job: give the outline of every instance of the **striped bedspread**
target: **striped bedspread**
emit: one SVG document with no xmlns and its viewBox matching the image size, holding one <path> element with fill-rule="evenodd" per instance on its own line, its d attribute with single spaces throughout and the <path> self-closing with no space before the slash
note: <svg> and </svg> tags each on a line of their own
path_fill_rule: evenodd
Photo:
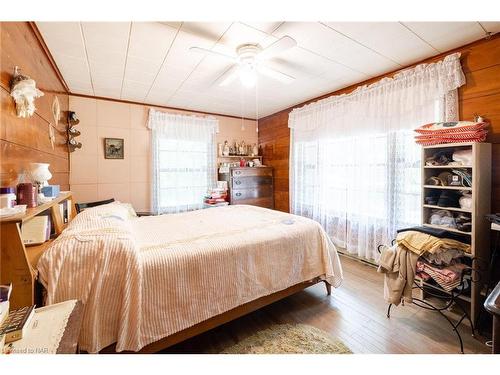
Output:
<svg viewBox="0 0 500 375">
<path fill-rule="evenodd" d="M 229 206 L 176 214 L 135 218 L 122 204 L 114 203 L 89 209 L 78 215 L 42 256 L 38 264 L 39 278 L 47 290 L 47 303 L 51 304 L 70 299 L 80 299 L 84 305 L 84 319 L 79 343 L 82 350 L 96 352 L 116 342 L 116 351 L 130 350 L 137 351 L 148 344 L 248 302 L 318 276 L 337 287 L 342 279 L 342 270 L 336 250 L 319 224 L 310 219 L 252 206 Z"/>
</svg>

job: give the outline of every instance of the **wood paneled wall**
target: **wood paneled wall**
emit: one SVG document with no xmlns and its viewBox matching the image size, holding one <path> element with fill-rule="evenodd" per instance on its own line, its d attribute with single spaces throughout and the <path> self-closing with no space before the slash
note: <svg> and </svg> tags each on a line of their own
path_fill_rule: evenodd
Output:
<svg viewBox="0 0 500 375">
<path fill-rule="evenodd" d="M 498 34 L 489 39 L 481 40 L 409 66 L 436 61 L 453 52 L 461 52 L 462 67 L 466 76 L 466 84 L 459 89 L 460 120 L 472 120 L 475 114 L 480 114 L 490 122 L 491 126 L 487 141 L 493 143 L 492 166 L 492 212 L 500 212 L 500 36 Z M 266 117 L 259 120 L 259 144 L 263 151 L 264 163 L 275 168 L 275 205 L 276 209 L 287 212 L 289 211 L 289 155 L 290 133 L 288 126 L 288 115 L 292 109 L 326 97 L 350 92 L 360 85 L 371 84 L 384 77 L 391 77 L 396 71 L 365 81 L 308 101 Z"/>
<path fill-rule="evenodd" d="M 54 176 L 49 183 L 61 185 L 62 190 L 69 190 L 69 155 L 66 143 L 66 128 L 64 120 L 68 106 L 68 96 L 65 87 L 45 50 L 43 45 L 37 37 L 36 29 L 28 22 L 0 22 L 0 97 L 1 101 L 0 114 L 0 186 L 16 186 L 18 174 L 31 162 L 41 162 L 50 163 L 50 170 Z M 22 73 L 28 75 L 37 82 L 37 87 L 44 92 L 44 96 L 36 100 L 36 112 L 30 119 L 21 119 L 16 116 L 15 103 L 9 94 L 10 90 L 10 81 L 16 64 L 20 68 Z M 56 127 L 53 118 L 51 109 L 54 95 L 58 96 L 61 106 L 63 120 Z M 49 126 L 55 127 L 56 141 L 53 150 L 49 138 Z"/>
</svg>

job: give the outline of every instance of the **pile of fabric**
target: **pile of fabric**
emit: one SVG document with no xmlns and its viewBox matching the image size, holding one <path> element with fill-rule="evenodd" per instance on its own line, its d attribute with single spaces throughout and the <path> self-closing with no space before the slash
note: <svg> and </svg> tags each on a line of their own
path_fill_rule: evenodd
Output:
<svg viewBox="0 0 500 375">
<path fill-rule="evenodd" d="M 384 274 L 384 297 L 387 302 L 397 305 L 402 301 L 411 303 L 413 283 L 416 275 L 426 281 L 431 279 L 446 291 L 450 291 L 459 286 L 463 271 L 471 267 L 462 262 L 465 253 L 470 253 L 471 248 L 467 238 L 459 234 L 437 229 L 420 226 L 399 230 L 394 246 L 382 248 L 378 271 Z"/>
<path fill-rule="evenodd" d="M 430 156 L 426 158 L 425 165 L 428 166 L 448 166 L 453 167 L 472 166 L 472 148 L 458 148 L 453 150 L 445 149 L 447 150 L 439 150 Z"/>
<path fill-rule="evenodd" d="M 441 122 L 426 124 L 414 130 L 419 134 L 415 137 L 416 143 L 424 146 L 447 143 L 476 142 L 481 142 L 485 141 L 488 132 L 487 128 L 488 124 L 484 122 L 456 121 L 452 122 Z"/>
</svg>

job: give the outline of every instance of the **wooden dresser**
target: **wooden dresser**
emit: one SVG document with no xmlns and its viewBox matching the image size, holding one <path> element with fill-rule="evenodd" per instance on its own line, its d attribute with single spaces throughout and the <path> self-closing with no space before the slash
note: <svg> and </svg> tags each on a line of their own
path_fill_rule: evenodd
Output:
<svg viewBox="0 0 500 375">
<path fill-rule="evenodd" d="M 234 167 L 230 169 L 228 182 L 230 197 L 230 204 L 245 204 L 274 209 L 273 167 Z"/>
</svg>

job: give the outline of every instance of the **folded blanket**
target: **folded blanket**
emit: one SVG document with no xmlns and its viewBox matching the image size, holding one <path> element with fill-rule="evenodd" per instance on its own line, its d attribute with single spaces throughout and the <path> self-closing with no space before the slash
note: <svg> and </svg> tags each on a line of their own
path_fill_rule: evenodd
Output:
<svg viewBox="0 0 500 375">
<path fill-rule="evenodd" d="M 442 288 L 448 292 L 456 288 L 460 285 L 462 273 L 464 269 L 469 267 L 465 265 L 460 263 L 443 268 L 434 267 L 427 263 L 420 260 L 418 260 L 416 265 L 416 269 L 417 273 L 423 273 L 428 275 L 434 279 Z M 421 275 L 424 276 L 424 280 L 426 275 Z"/>
<path fill-rule="evenodd" d="M 440 122 L 427 124 L 415 129 L 415 132 L 428 135 L 433 134 L 448 134 L 458 132 L 473 132 L 483 130 L 488 126 L 488 123 L 482 122 L 460 121 L 456 121 L 454 122 Z"/>
<path fill-rule="evenodd" d="M 396 240 L 397 244 L 405 247 L 409 250 L 419 255 L 426 253 L 435 253 L 442 250 L 455 249 L 470 253 L 471 250 L 470 245 L 459 241 L 446 238 L 439 238 L 428 234 L 415 231 L 405 231 L 397 234 Z"/>
</svg>

